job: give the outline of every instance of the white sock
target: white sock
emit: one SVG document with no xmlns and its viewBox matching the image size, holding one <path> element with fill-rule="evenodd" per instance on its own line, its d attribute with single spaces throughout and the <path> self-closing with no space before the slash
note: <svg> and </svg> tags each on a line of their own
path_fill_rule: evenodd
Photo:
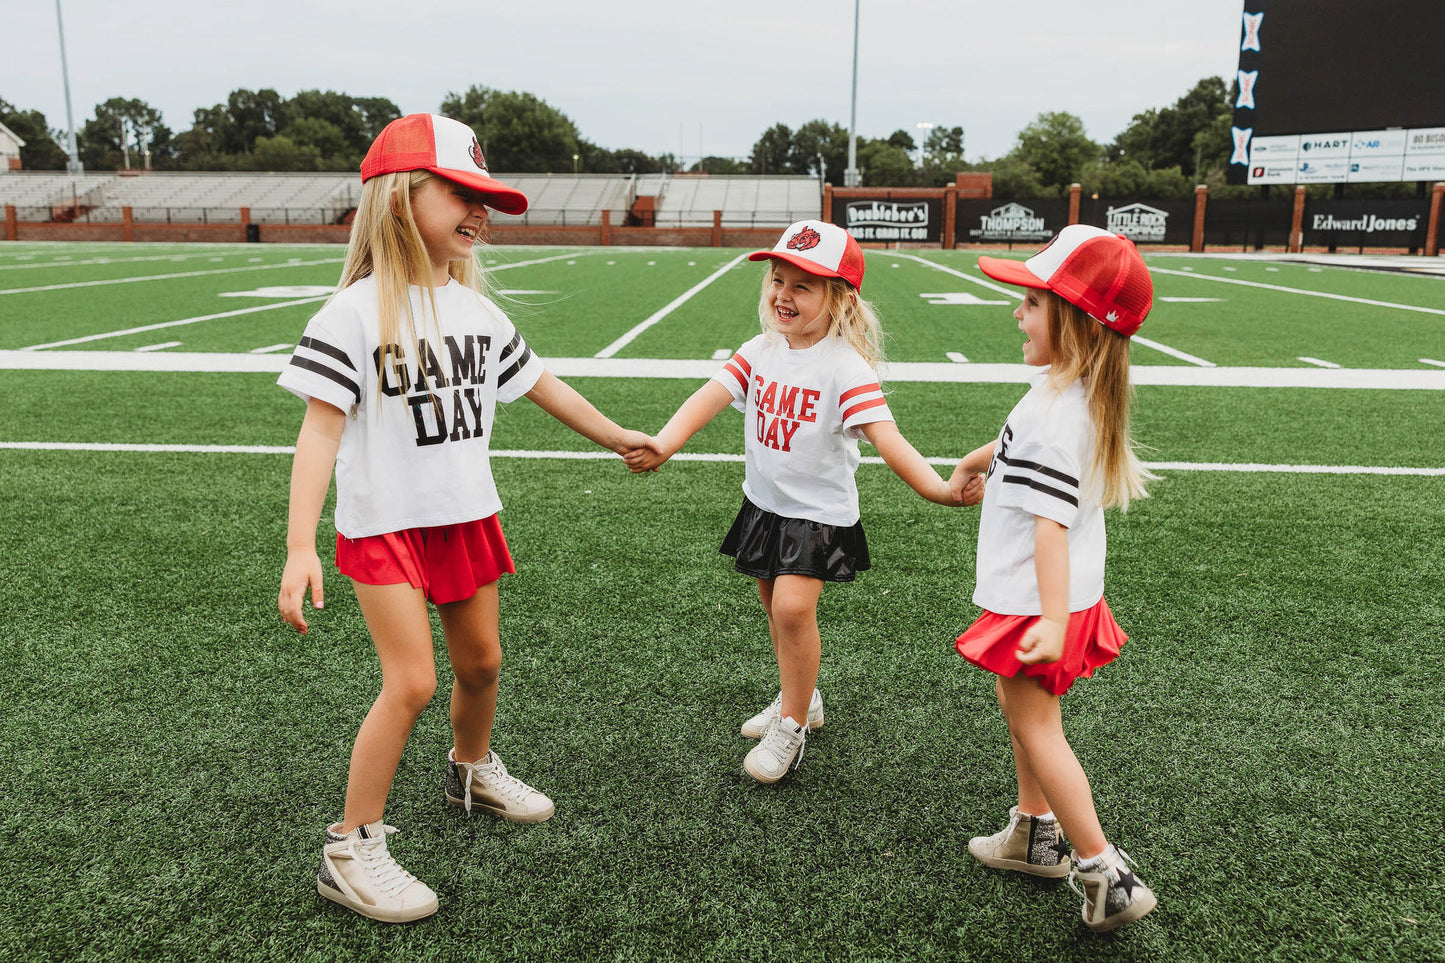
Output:
<svg viewBox="0 0 1445 963">
<path fill-rule="evenodd" d="M 1103 867 L 1106 855 L 1109 855 L 1112 848 L 1112 844 L 1106 844 L 1105 849 L 1095 856 L 1090 858 L 1078 861 L 1077 865 L 1080 870 L 1091 871 L 1099 869 Z"/>
<path fill-rule="evenodd" d="M 1044 813 L 1031 816 L 1034 821 L 1051 822 L 1057 820 L 1051 810 Z"/>
</svg>

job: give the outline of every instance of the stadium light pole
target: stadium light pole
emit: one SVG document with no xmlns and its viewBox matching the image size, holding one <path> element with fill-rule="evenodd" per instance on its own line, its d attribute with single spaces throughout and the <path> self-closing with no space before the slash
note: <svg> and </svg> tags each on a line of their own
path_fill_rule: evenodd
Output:
<svg viewBox="0 0 1445 963">
<path fill-rule="evenodd" d="M 56 0 L 57 23 L 59 39 L 67 119 L 68 151 L 67 171 L 73 175 L 84 172 L 83 165 L 79 159 L 74 125 L 67 63 L 63 31 L 63 23 L 60 0 Z"/>
<path fill-rule="evenodd" d="M 856 163 L 856 118 L 859 29 L 859 11 L 861 0 L 855 0 L 855 16 L 852 73 L 852 90 L 849 135 L 848 166 L 844 173 L 844 186 L 857 187 L 860 179 Z"/>
<path fill-rule="evenodd" d="M 920 130 L 919 151 L 919 159 L 918 163 L 921 170 L 924 162 L 924 154 L 925 140 L 927 136 L 927 132 L 933 129 L 936 125 L 931 122 L 919 122 L 914 125 Z"/>
</svg>

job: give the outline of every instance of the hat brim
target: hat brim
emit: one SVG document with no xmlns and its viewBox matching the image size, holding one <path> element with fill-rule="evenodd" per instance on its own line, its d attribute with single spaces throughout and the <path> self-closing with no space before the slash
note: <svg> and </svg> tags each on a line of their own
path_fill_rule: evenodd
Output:
<svg viewBox="0 0 1445 963">
<path fill-rule="evenodd" d="M 459 171 L 450 168 L 428 167 L 429 171 L 448 180 L 476 190 L 484 195 L 486 205 L 508 215 L 520 215 L 528 209 L 529 203 L 525 195 L 520 191 L 488 176 Z"/>
<path fill-rule="evenodd" d="M 978 261 L 978 268 L 989 277 L 1006 283 L 1028 288 L 1049 289 L 1048 283 L 1034 274 L 1025 267 L 1025 261 L 979 256 Z"/>
<path fill-rule="evenodd" d="M 843 275 L 836 271 L 829 272 L 816 262 L 805 257 L 768 250 L 752 252 L 748 257 L 748 261 L 760 261 L 766 259 L 782 260 L 813 276 L 829 278 L 837 278 L 848 281 Z"/>
</svg>

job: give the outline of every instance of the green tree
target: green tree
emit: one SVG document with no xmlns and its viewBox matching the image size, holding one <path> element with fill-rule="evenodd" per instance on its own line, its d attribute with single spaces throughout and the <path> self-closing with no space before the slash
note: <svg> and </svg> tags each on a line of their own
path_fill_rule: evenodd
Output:
<svg viewBox="0 0 1445 963">
<path fill-rule="evenodd" d="M 796 173 L 792 164 L 793 150 L 793 133 L 786 124 L 778 124 L 765 131 L 753 146 L 750 157 L 750 169 L 753 174 L 766 174 Z"/>
<path fill-rule="evenodd" d="M 747 162 L 736 160 L 732 158 L 710 155 L 703 158 L 689 169 L 691 173 L 703 172 L 713 174 L 745 174 L 749 172 L 750 168 Z"/>
<path fill-rule="evenodd" d="M 901 148 L 906 152 L 910 153 L 917 149 L 917 144 L 912 134 L 903 129 L 898 129 L 886 138 L 886 143 Z"/>
<path fill-rule="evenodd" d="M 618 172 L 629 174 L 656 173 L 664 169 L 660 160 L 649 155 L 644 152 L 632 149 L 622 149 L 614 152 Z"/>
<path fill-rule="evenodd" d="M 1010 156 L 1025 163 L 1035 171 L 1045 187 L 1064 188 L 1076 181 L 1087 164 L 1097 160 L 1101 154 L 1099 146 L 1087 137 L 1082 120 L 1076 116 L 1065 112 L 1043 112 L 1019 134 L 1017 144 Z"/>
<path fill-rule="evenodd" d="M 848 144 L 848 132 L 844 128 L 821 119 L 816 119 L 803 124 L 794 132 L 789 157 L 790 165 L 795 173 L 820 173 L 820 158 L 829 176 L 840 181 L 847 164 Z"/>
<path fill-rule="evenodd" d="M 124 166 L 128 154 L 131 167 L 144 167 L 144 153 L 149 150 L 151 167 L 170 167 L 175 150 L 170 129 L 164 124 L 160 112 L 140 99 L 112 98 L 95 107 L 95 116 L 86 122 L 78 133 L 78 147 L 81 159 L 86 167 L 93 170 L 114 169 Z"/>
<path fill-rule="evenodd" d="M 38 111 L 21 111 L 0 97 L 0 121 L 26 143 L 20 150 L 22 168 L 29 170 L 65 170 L 67 165 L 68 155 L 58 142 L 59 132 L 53 134 L 48 127 L 45 115 Z"/>
<path fill-rule="evenodd" d="M 912 186 L 915 182 L 915 165 L 907 150 L 888 140 L 870 140 L 858 147 L 857 162 L 862 174 L 862 186 L 881 187 Z"/>
<path fill-rule="evenodd" d="M 238 159 L 240 168 L 261 171 L 294 171 L 299 172 L 314 171 L 325 168 L 321 152 L 315 145 L 299 143 L 284 134 L 279 134 L 273 137 L 258 137 L 251 152 Z"/>
<path fill-rule="evenodd" d="M 995 161 L 981 163 L 978 168 L 990 171 L 992 175 L 992 191 L 994 197 L 1006 199 L 1025 199 L 1058 197 L 1064 192 L 1060 187 L 1046 185 L 1036 169 L 1029 163 L 1013 153 Z"/>
<path fill-rule="evenodd" d="M 1216 76 L 1202 79 L 1170 107 L 1152 108 L 1134 116 L 1129 126 L 1117 136 L 1106 152 L 1110 160 L 1129 158 L 1136 160 L 1146 168 L 1160 169 L 1175 167 L 1200 179 L 1210 170 L 1223 150 L 1225 163 L 1231 148 L 1228 129 L 1232 118 L 1234 96 L 1221 78 Z M 1200 134 L 1209 132 L 1201 141 Z"/>
<path fill-rule="evenodd" d="M 923 146 L 923 181 L 926 186 L 941 187 L 955 182 L 957 172 L 968 169 L 964 156 L 964 132 L 962 127 L 939 127 L 931 129 Z"/>
<path fill-rule="evenodd" d="M 441 105 L 440 113 L 468 124 L 476 134 L 492 171 L 520 172 L 573 171 L 573 154 L 580 156 L 582 141 L 573 123 L 562 113 L 530 93 L 498 91 L 475 85 L 462 94 L 449 93 Z"/>
</svg>

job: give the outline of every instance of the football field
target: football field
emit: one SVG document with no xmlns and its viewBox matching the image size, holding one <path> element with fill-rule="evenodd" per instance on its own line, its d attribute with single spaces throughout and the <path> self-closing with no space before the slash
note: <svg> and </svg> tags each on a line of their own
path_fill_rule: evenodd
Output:
<svg viewBox="0 0 1445 963">
<path fill-rule="evenodd" d="M 1445 890 L 1436 855 L 1445 779 L 1445 278 L 1279 259 L 1148 254 L 1157 303 L 1132 347 L 1137 437 L 1160 478 L 1127 515 L 1109 514 L 1108 600 L 1131 639 L 1120 659 L 1065 697 L 1065 729 L 1092 783 L 1105 832 L 1134 857 L 1161 907 L 1112 937 L 1090 935 L 1068 888 L 980 867 L 965 852 L 968 838 L 1000 829 L 1013 800 L 1013 767 L 991 677 L 957 658 L 951 640 L 971 622 L 977 511 L 928 505 L 873 458 L 857 474 L 874 569 L 822 593 L 823 690 L 828 715 L 798 770 L 774 788 L 744 775 L 738 726 L 776 692 L 776 670 L 755 588 L 716 550 L 741 501 L 742 418 L 726 411 L 656 475 L 636 476 L 524 400 L 499 409 L 491 449 L 517 574 L 502 581 L 503 678 L 494 744 L 513 772 L 556 800 L 555 818 L 530 829 L 466 816 L 441 804 L 442 765 L 451 743 L 444 684 L 412 735 L 389 802 L 393 853 L 440 895 L 441 913 L 413 926 L 383 928 L 319 900 L 313 887 L 324 825 L 340 816 L 349 747 L 381 679 L 353 594 L 330 562 L 330 506 L 318 534 L 329 593 L 304 638 L 282 625 L 274 604 L 284 553 L 289 456 L 304 406 L 274 383 L 307 321 L 337 281 L 344 252 L 339 246 L 0 244 L 0 771 L 5 829 L 0 870 L 16 892 L 0 903 L 0 957 L 22 959 L 1019 960 L 1437 960 L 1445 957 Z M 624 426 L 652 431 L 757 328 L 758 267 L 740 249 L 493 248 L 485 253 L 494 295 L 548 366 Z M 1025 388 L 1013 289 L 984 278 L 971 251 L 868 251 L 865 287 L 887 330 L 885 388 L 902 433 L 941 469 L 994 436 Z"/>
</svg>

